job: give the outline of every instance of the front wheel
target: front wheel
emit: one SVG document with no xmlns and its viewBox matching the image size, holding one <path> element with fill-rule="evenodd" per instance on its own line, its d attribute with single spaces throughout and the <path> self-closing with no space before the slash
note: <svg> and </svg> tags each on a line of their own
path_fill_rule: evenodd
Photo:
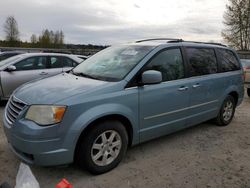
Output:
<svg viewBox="0 0 250 188">
<path fill-rule="evenodd" d="M 78 150 L 76 154 L 77 156 L 77 161 L 81 167 L 86 168 L 90 172 L 94 174 L 99 174 L 104 173 L 113 169 L 119 164 L 123 157 L 126 152 L 128 144 L 128 138 L 126 130 L 124 126 L 120 122 L 116 121 L 105 121 L 107 122 L 100 123 L 96 125 L 85 134 L 84 138 L 80 141 L 80 145 Z"/>
<path fill-rule="evenodd" d="M 229 124 L 232 120 L 234 116 L 236 106 L 234 97 L 233 97 L 230 95 L 228 95 L 224 101 L 222 105 L 219 113 L 216 119 L 216 124 L 220 126 L 225 126 Z"/>
</svg>

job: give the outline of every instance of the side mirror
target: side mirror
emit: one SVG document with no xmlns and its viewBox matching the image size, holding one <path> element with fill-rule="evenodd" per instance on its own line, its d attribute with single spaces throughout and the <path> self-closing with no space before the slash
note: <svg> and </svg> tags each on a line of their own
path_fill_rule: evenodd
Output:
<svg viewBox="0 0 250 188">
<path fill-rule="evenodd" d="M 6 71 L 11 72 L 16 70 L 16 66 L 12 65 L 11 65 L 7 67 Z"/>
<path fill-rule="evenodd" d="M 159 71 L 153 70 L 149 70 L 142 73 L 142 84 L 146 85 L 153 84 L 161 83 L 162 81 L 162 73 Z"/>
</svg>

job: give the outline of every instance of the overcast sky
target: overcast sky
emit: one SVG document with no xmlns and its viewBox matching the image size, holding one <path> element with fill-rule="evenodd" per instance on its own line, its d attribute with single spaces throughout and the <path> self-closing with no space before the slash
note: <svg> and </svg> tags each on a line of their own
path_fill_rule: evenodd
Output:
<svg viewBox="0 0 250 188">
<path fill-rule="evenodd" d="M 113 44 L 151 37 L 167 37 L 182 38 L 187 40 L 218 41 L 222 40 L 221 35 L 223 16 L 227 0 L 0 0 L 0 39 L 4 39 L 3 25 L 7 16 L 11 15 L 15 16 L 19 27 L 21 39 L 29 41 L 32 33 L 39 35 L 43 29 L 47 28 L 51 30 L 63 30 L 66 43 L 85 44 Z"/>
</svg>

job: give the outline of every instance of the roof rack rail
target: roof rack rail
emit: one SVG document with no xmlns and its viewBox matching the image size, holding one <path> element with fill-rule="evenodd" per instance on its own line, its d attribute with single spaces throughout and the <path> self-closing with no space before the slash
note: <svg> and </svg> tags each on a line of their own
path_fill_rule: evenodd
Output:
<svg viewBox="0 0 250 188">
<path fill-rule="evenodd" d="M 200 44 L 205 44 L 218 45 L 222 46 L 227 47 L 227 46 L 221 43 L 211 42 L 204 42 L 190 41 L 182 41 L 184 42 L 188 42 Z"/>
<path fill-rule="evenodd" d="M 169 42 L 182 42 L 183 40 L 182 39 L 168 38 L 152 38 L 150 39 L 139 40 L 135 42 L 137 43 L 151 41 L 163 40 L 167 40 Z"/>
<path fill-rule="evenodd" d="M 135 42 L 137 43 L 150 41 L 165 40 L 167 41 L 167 43 L 183 42 L 187 42 L 201 44 L 205 44 L 218 45 L 222 46 L 227 47 L 226 45 L 220 43 L 212 42 L 206 42 L 190 41 L 186 41 L 182 39 L 168 38 L 151 38 L 149 39 L 139 40 Z"/>
</svg>

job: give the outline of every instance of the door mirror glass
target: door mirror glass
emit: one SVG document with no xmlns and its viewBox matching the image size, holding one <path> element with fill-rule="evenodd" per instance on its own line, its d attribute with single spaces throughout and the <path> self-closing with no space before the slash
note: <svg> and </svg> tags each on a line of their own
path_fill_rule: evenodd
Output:
<svg viewBox="0 0 250 188">
<path fill-rule="evenodd" d="M 15 71 L 16 70 L 16 66 L 12 65 L 8 66 L 6 70 L 9 72 Z"/>
<path fill-rule="evenodd" d="M 156 84 L 162 82 L 162 73 L 159 71 L 153 70 L 149 70 L 144 72 L 143 71 L 142 78 L 142 83 L 145 85 L 152 84 Z"/>
</svg>

